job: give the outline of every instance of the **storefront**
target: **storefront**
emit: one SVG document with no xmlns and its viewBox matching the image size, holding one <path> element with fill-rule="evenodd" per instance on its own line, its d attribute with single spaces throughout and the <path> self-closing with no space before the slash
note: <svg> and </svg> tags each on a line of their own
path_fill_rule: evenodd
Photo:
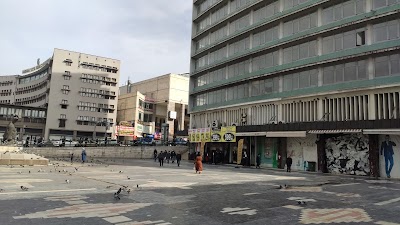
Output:
<svg viewBox="0 0 400 225">
<path fill-rule="evenodd" d="M 287 156 L 292 158 L 292 170 L 303 171 L 314 171 L 312 172 L 318 171 L 318 167 L 317 162 L 318 162 L 317 151 L 317 147 L 316 143 L 317 135 L 315 134 L 309 134 L 305 137 L 298 137 L 288 138 L 287 143 Z"/>
</svg>

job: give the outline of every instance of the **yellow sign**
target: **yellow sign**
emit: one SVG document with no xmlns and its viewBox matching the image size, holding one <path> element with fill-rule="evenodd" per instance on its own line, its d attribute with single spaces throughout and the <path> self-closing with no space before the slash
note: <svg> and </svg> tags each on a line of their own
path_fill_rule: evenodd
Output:
<svg viewBox="0 0 400 225">
<path fill-rule="evenodd" d="M 190 140 L 190 142 L 194 142 L 192 143 L 198 142 L 196 143 L 205 142 L 210 142 L 211 139 L 210 128 L 201 128 L 199 129 L 190 129 L 188 132 Z"/>
<path fill-rule="evenodd" d="M 236 128 L 235 126 L 231 126 L 229 127 L 222 127 L 221 130 L 215 130 L 211 132 L 211 142 L 236 142 Z"/>
<path fill-rule="evenodd" d="M 241 164 L 242 154 L 244 139 L 240 139 L 238 143 L 237 158 L 237 164 L 239 165 Z"/>
</svg>

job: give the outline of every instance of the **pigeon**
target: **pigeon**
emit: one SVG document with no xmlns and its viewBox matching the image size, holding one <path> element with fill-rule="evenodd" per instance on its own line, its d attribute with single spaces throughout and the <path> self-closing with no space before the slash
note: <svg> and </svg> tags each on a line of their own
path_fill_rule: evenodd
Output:
<svg viewBox="0 0 400 225">
<path fill-rule="evenodd" d="M 282 189 L 283 188 L 282 185 L 278 185 L 280 186 L 276 188 L 278 189 Z"/>
<path fill-rule="evenodd" d="M 28 172 L 31 173 L 31 171 Z"/>
<path fill-rule="evenodd" d="M 306 202 L 304 201 L 298 201 L 298 204 L 301 205 L 306 205 Z"/>
<path fill-rule="evenodd" d="M 68 179 L 64 181 L 68 184 L 70 184 L 70 180 L 69 181 Z"/>
<path fill-rule="evenodd" d="M 28 191 L 28 188 L 23 186 L 20 186 L 21 190 L 26 191 Z"/>
<path fill-rule="evenodd" d="M 128 175 L 127 178 L 129 181 L 131 179 Z"/>
<path fill-rule="evenodd" d="M 131 191 L 131 189 L 128 189 L 127 191 L 128 195 Z"/>
<path fill-rule="evenodd" d="M 123 171 L 119 171 L 119 173 L 123 173 Z"/>
<path fill-rule="evenodd" d="M 72 173 L 69 173 L 70 176 L 72 176 Z"/>
<path fill-rule="evenodd" d="M 0 189 L 0 193 L 6 191 L 4 189 Z"/>
<path fill-rule="evenodd" d="M 119 190 L 115 193 L 114 194 L 114 199 L 119 200 L 120 200 L 119 194 L 121 193 L 122 189 L 123 188 L 119 188 Z"/>
<path fill-rule="evenodd" d="M 76 167 L 74 167 L 76 172 L 77 171 L 80 169 Z"/>
<path fill-rule="evenodd" d="M 139 188 L 139 184 L 137 184 L 137 188 Z"/>
</svg>

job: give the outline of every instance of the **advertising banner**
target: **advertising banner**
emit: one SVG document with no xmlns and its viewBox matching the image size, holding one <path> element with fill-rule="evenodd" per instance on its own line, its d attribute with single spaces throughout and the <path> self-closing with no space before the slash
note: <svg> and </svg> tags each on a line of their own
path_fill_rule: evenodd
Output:
<svg viewBox="0 0 400 225">
<path fill-rule="evenodd" d="M 116 126 L 116 135 L 119 136 L 134 136 L 134 127 L 120 126 Z"/>
<path fill-rule="evenodd" d="M 242 155 L 243 147 L 244 139 L 240 139 L 238 143 L 237 159 L 237 164 L 240 165 L 241 163 Z"/>
<path fill-rule="evenodd" d="M 236 142 L 236 126 L 230 126 L 228 127 L 221 127 L 221 129 L 219 130 L 213 130 L 211 133 L 211 142 L 232 142 L 232 143 Z"/>
</svg>

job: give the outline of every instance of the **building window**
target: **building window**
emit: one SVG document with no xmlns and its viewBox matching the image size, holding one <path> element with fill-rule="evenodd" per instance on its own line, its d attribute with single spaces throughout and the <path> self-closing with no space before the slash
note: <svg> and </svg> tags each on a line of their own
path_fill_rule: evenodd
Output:
<svg viewBox="0 0 400 225">
<path fill-rule="evenodd" d="M 388 6 L 395 4 L 400 3 L 400 0 L 373 0 L 373 8 L 375 9 Z"/>
<path fill-rule="evenodd" d="M 365 13 L 366 7 L 366 0 L 350 0 L 327 8 L 322 11 L 322 24 L 326 24 L 356 15 L 360 14 Z M 380 1 L 386 1 L 384 0 L 377 0 Z"/>
<path fill-rule="evenodd" d="M 400 38 L 400 20 L 392 20 L 394 21 L 383 22 L 385 23 L 375 24 L 373 27 L 373 42 L 375 43 L 390 40 L 395 40 Z"/>
<path fill-rule="evenodd" d="M 64 80 L 70 80 L 70 76 L 64 76 Z"/>
<path fill-rule="evenodd" d="M 59 122 L 59 128 L 65 128 L 66 124 L 66 120 L 62 119 L 60 119 Z"/>
<path fill-rule="evenodd" d="M 71 66 L 73 64 L 70 62 L 65 62 L 66 66 Z"/>
</svg>

